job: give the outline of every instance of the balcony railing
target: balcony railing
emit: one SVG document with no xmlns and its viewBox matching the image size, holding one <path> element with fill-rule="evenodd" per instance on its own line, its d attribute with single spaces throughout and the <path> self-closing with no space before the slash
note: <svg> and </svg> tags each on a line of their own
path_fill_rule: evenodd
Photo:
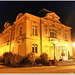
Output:
<svg viewBox="0 0 75 75">
<path fill-rule="evenodd" d="M 16 41 L 20 40 L 24 40 L 26 37 L 26 33 L 22 34 L 21 36 L 17 36 L 15 39 Z"/>
</svg>

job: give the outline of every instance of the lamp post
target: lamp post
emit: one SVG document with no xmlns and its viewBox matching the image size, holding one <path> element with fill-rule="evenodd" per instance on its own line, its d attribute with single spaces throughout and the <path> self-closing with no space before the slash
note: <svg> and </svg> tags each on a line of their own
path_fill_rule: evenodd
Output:
<svg viewBox="0 0 75 75">
<path fill-rule="evenodd" d="M 74 48 L 75 47 L 75 43 L 73 43 Z"/>
<path fill-rule="evenodd" d="M 54 45 L 53 43 L 54 47 L 54 60 L 56 60 L 55 53 L 56 55 L 55 50 L 55 46 L 58 42 L 59 41 L 54 41 Z"/>
<path fill-rule="evenodd" d="M 54 61 L 56 59 L 55 56 L 55 44 L 53 44 L 54 46 Z"/>
<path fill-rule="evenodd" d="M 56 55 L 55 50 L 55 45 L 59 42 L 57 41 L 51 41 L 53 42 L 54 50 L 54 60 L 56 60 L 55 53 Z"/>
</svg>

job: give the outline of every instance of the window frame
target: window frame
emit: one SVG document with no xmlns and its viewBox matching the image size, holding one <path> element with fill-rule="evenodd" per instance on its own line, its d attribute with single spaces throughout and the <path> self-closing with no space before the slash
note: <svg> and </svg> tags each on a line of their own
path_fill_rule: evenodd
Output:
<svg viewBox="0 0 75 75">
<path fill-rule="evenodd" d="M 38 44 L 32 44 L 32 52 L 34 53 L 38 53 Z"/>
<path fill-rule="evenodd" d="M 69 34 L 65 33 L 65 41 L 68 41 L 68 35 Z"/>
<path fill-rule="evenodd" d="M 35 36 L 37 36 L 37 25 L 34 25 L 33 23 L 32 28 L 32 34 Z"/>
<path fill-rule="evenodd" d="M 52 28 L 49 29 L 50 33 L 50 38 L 56 38 L 56 29 Z"/>
</svg>

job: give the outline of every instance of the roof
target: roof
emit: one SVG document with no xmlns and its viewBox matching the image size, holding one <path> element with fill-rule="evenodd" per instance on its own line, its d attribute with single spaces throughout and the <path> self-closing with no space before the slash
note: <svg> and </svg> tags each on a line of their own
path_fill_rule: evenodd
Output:
<svg viewBox="0 0 75 75">
<path fill-rule="evenodd" d="M 42 17 L 46 16 L 47 13 L 51 13 L 53 12 L 48 10 L 44 8 L 43 9 L 39 11 L 37 16 Z"/>
</svg>

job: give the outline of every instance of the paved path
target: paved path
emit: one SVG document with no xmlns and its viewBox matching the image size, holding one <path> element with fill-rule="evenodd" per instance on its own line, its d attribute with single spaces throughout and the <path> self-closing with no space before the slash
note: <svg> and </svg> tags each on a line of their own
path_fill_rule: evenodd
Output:
<svg viewBox="0 0 75 75">
<path fill-rule="evenodd" d="M 1 74 L 6 73 L 6 74 L 9 73 L 15 74 L 13 73 L 21 74 L 19 73 L 24 74 L 40 74 L 38 73 L 43 74 L 53 74 L 51 73 L 55 74 L 58 73 L 61 74 L 61 73 L 65 74 L 63 73 L 68 74 L 74 74 L 75 70 L 75 65 L 71 66 L 50 66 L 36 67 L 24 67 L 16 68 L 12 68 L 1 65 L 0 66 L 0 72 Z"/>
</svg>

